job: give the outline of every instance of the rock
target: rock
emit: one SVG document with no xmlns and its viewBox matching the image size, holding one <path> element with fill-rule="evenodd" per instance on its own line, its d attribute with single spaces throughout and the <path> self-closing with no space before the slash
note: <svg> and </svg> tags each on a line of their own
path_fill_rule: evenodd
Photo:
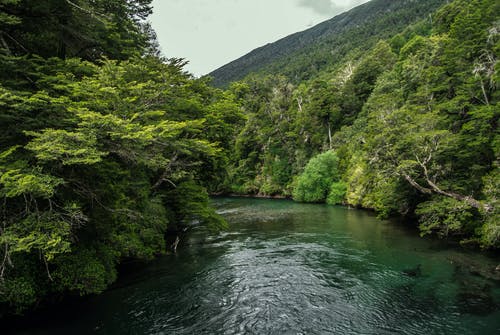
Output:
<svg viewBox="0 0 500 335">
<path fill-rule="evenodd" d="M 421 274 L 421 264 L 418 264 L 416 268 L 411 269 L 407 269 L 403 270 L 403 273 L 411 277 L 419 277 Z"/>
</svg>

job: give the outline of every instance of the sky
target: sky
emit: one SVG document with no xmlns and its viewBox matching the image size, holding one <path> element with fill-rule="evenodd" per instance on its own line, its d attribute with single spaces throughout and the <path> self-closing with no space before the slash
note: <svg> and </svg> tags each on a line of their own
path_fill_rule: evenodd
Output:
<svg viewBox="0 0 500 335">
<path fill-rule="evenodd" d="M 190 62 L 185 69 L 197 76 L 206 74 L 240 57 L 256 48 L 275 41 L 296 32 L 304 30 L 369 0 L 153 0 L 153 14 L 150 18 L 152 25 L 156 32 L 164 56 L 171 58 L 184 58 Z"/>
</svg>

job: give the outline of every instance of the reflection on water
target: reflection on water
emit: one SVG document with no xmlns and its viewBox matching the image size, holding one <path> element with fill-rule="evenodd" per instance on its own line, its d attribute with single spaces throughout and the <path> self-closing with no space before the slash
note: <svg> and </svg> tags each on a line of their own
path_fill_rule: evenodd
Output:
<svg viewBox="0 0 500 335">
<path fill-rule="evenodd" d="M 229 231 L 211 235 L 199 227 L 182 241 L 177 254 L 166 256 L 132 274 L 125 275 L 115 289 L 64 311 L 52 311 L 50 320 L 13 332 L 19 334 L 308 334 L 500 334 L 500 283 L 494 270 L 500 260 L 446 246 L 440 241 L 419 239 L 416 233 L 398 224 L 380 221 L 367 212 L 322 205 L 307 205 L 278 200 L 232 199 L 214 199 L 214 204 L 230 223 Z"/>
</svg>

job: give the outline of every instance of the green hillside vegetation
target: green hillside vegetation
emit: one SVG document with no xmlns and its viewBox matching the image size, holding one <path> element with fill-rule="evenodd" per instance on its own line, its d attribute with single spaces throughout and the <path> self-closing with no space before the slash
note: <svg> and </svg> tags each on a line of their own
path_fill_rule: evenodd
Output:
<svg viewBox="0 0 500 335">
<path fill-rule="evenodd" d="M 250 74 L 281 74 L 286 76 L 292 83 L 297 84 L 315 77 L 321 75 L 322 71 L 336 69 L 341 62 L 347 57 L 356 61 L 368 50 L 372 48 L 379 40 L 389 38 L 405 29 L 409 25 L 417 22 L 431 15 L 440 5 L 444 4 L 447 0 L 400 0 L 396 1 L 388 0 L 373 0 L 302 32 L 296 33 L 257 49 L 242 57 L 208 74 L 213 78 L 213 84 L 219 87 L 226 87 L 232 82 L 240 80 Z"/>
<path fill-rule="evenodd" d="M 423 235 L 434 233 L 444 237 L 458 237 L 464 243 L 477 243 L 486 248 L 498 248 L 500 244 L 500 221 L 498 209 L 499 172 L 498 101 L 498 55 L 500 43 L 499 4 L 493 0 L 456 0 L 419 22 L 384 40 L 380 40 L 365 53 L 350 49 L 334 67 L 318 72 L 314 70 L 302 75 L 310 80 L 297 82 L 293 70 L 317 61 L 313 52 L 309 61 L 302 62 L 300 56 L 279 74 L 252 74 L 243 81 L 231 84 L 229 91 L 240 98 L 247 120 L 237 137 L 228 176 L 219 187 L 227 192 L 249 194 L 290 196 L 299 201 L 341 203 L 375 210 L 382 217 L 402 215 L 417 219 Z"/>
</svg>

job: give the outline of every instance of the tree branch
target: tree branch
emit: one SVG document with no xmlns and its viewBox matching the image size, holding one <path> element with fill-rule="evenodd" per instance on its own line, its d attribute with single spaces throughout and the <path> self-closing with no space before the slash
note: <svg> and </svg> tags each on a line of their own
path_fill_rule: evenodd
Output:
<svg viewBox="0 0 500 335">
<path fill-rule="evenodd" d="M 80 6 L 69 0 L 66 0 L 66 3 L 83 12 L 98 20 L 100 22 L 104 24 L 106 23 L 106 22 L 98 17 L 97 14 Z"/>
<path fill-rule="evenodd" d="M 178 157 L 178 154 L 176 153 L 173 158 L 172 158 L 162 174 L 158 181 L 152 186 L 152 190 L 155 190 L 159 188 L 164 181 L 165 181 L 169 183 L 176 188 L 177 186 L 169 179 L 167 177 L 170 172 L 173 165 L 176 161 Z"/>
<path fill-rule="evenodd" d="M 432 194 L 432 190 L 424 187 L 417 183 L 412 177 L 405 173 L 404 175 L 403 173 L 404 178 L 415 188 L 422 193 L 427 194 Z"/>
<path fill-rule="evenodd" d="M 423 171 L 424 175 L 425 181 L 430 188 L 425 187 L 416 182 L 409 174 L 405 173 L 403 175 L 406 180 L 415 188 L 422 193 L 427 194 L 433 194 L 433 193 L 445 196 L 460 201 L 464 202 L 474 208 L 488 212 L 492 211 L 491 210 L 491 206 L 488 204 L 483 204 L 477 200 L 470 196 L 465 196 L 454 192 L 442 190 L 429 176 L 428 171 L 426 164 L 421 161 L 417 156 L 415 156 L 418 163 L 421 167 Z M 430 155 L 424 162 L 429 162 L 433 155 Z"/>
</svg>

